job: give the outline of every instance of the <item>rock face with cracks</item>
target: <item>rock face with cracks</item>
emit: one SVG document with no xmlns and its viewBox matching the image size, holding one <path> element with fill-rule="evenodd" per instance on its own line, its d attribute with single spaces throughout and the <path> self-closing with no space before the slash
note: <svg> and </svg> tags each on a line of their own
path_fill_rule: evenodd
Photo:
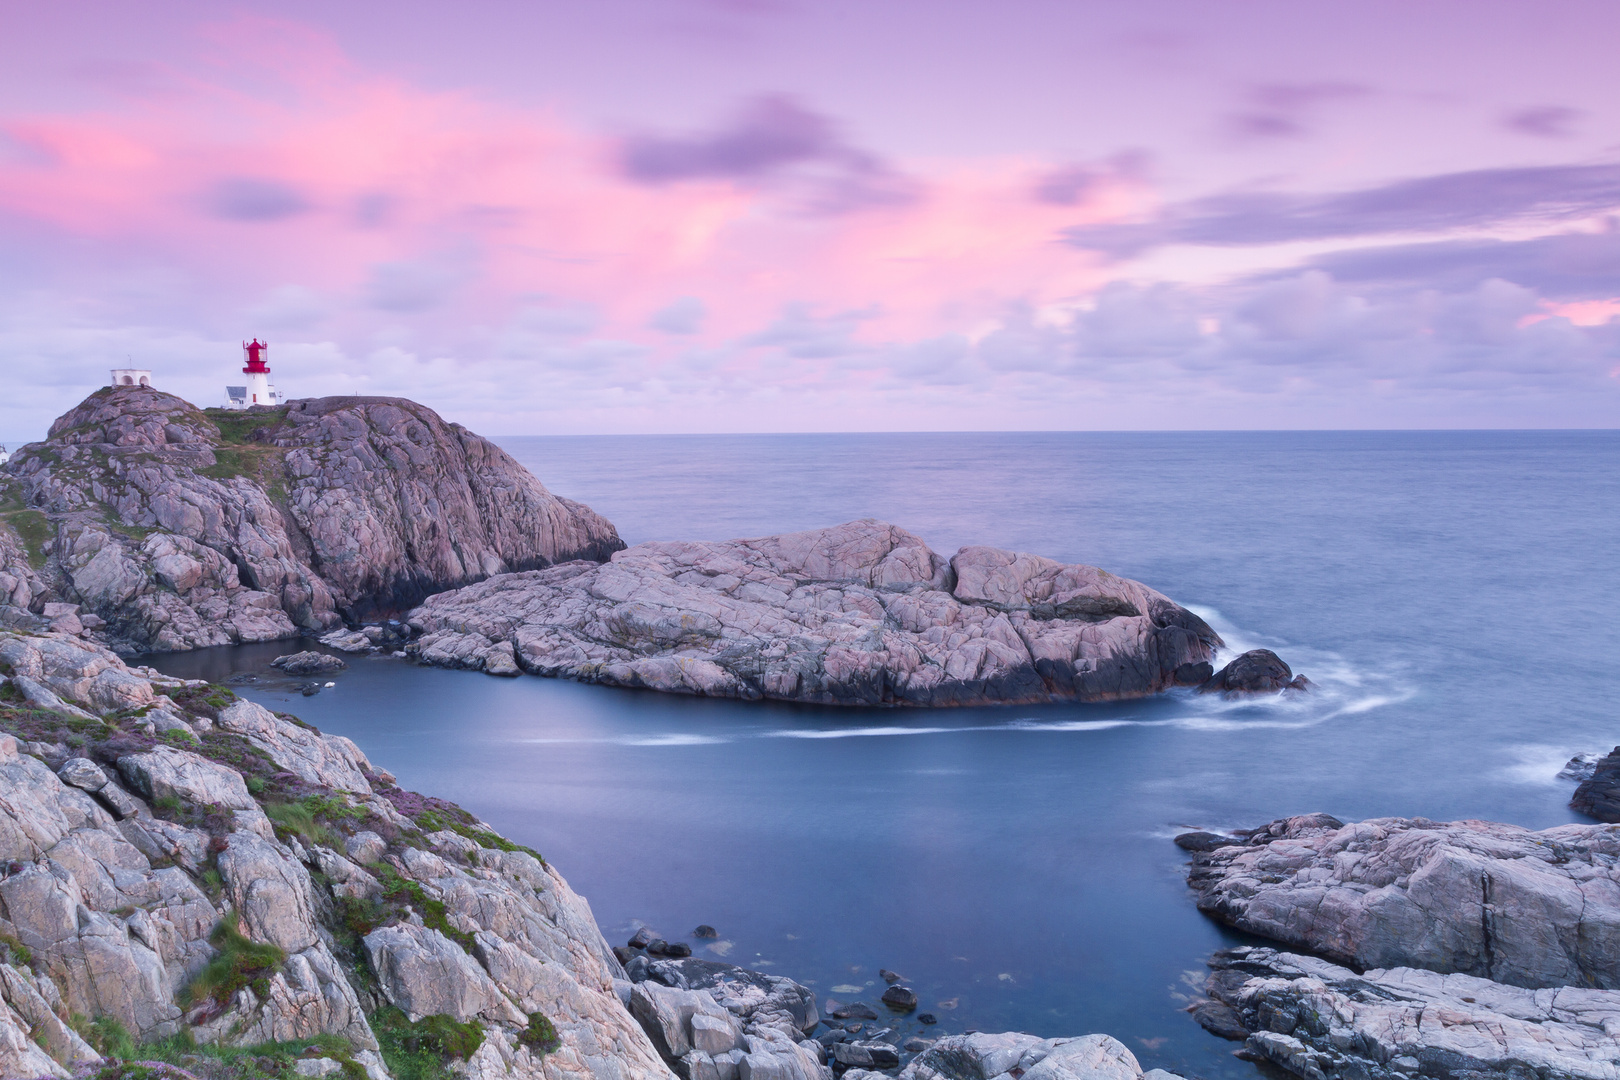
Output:
<svg viewBox="0 0 1620 1080">
<path fill-rule="evenodd" d="M 1435 822 L 1419 818 L 1374 819 L 1346 825 L 1324 814 L 1281 819 L 1248 835 L 1195 854 L 1189 875 L 1200 909 L 1235 927 L 1360 968 L 1417 967 L 1444 974 L 1460 973 L 1524 988 L 1580 986 L 1620 991 L 1620 825 L 1567 825 L 1540 831 L 1484 821 Z"/>
<path fill-rule="evenodd" d="M 651 1040 L 618 995 L 626 974 L 603 940 L 587 905 L 550 866 L 452 805 L 400 790 L 348 740 L 328 735 L 210 687 L 134 668 L 75 636 L 0 633 L 0 656 L 13 672 L 25 670 L 75 712 L 52 712 L 13 698 L 0 698 L 0 799 L 0 1076 L 67 1076 L 99 1056 L 61 1017 L 113 1018 L 140 1041 L 187 1031 L 198 1043 L 297 1043 L 325 1033 L 347 1040 L 345 1060 L 374 1080 L 390 1076 L 372 1026 L 380 1010 L 398 1008 L 410 1023 L 433 1016 L 476 1024 L 482 1041 L 455 1072 L 471 1078 L 673 1080 Z M 221 926 L 279 959 L 221 988 L 216 970 L 234 948 Z M 537 1015 L 555 1028 L 555 1044 L 531 1045 L 523 1035 Z M 161 714 L 177 725 L 157 737 L 150 717 Z"/>
<path fill-rule="evenodd" d="M 1146 695 L 1207 679 L 1219 636 L 1198 617 L 1148 586 L 1090 567 L 985 547 L 967 547 L 946 559 L 905 530 L 873 519 L 826 529 L 731 542 L 647 543 L 616 553 L 606 564 L 572 563 L 531 572 L 496 575 L 480 583 L 431 597 L 408 617 L 421 636 L 409 649 L 423 663 L 509 673 L 513 669 L 604 684 L 748 699 L 767 698 L 847 705 L 951 705 L 1108 700 Z"/>
<path fill-rule="evenodd" d="M 404 399 L 351 397 L 300 400 L 279 408 L 207 414 L 179 398 L 140 386 L 100 389 L 54 423 L 46 440 L 20 448 L 0 477 L 0 504 L 26 507 L 0 516 L 0 625 L 20 625 L 50 602 L 67 602 L 98 621 L 97 637 L 125 651 L 174 650 L 282 638 L 413 605 L 430 593 L 500 573 L 579 559 L 602 559 L 623 546 L 611 524 L 578 503 L 557 497 L 497 446 Z M 49 534 L 32 550 L 21 532 L 26 527 Z"/>
<path fill-rule="evenodd" d="M 1620 1075 L 1620 992 L 1577 987 L 1530 990 L 1474 977 L 1404 967 L 1357 972 L 1317 958 L 1262 948 L 1237 948 L 1216 954 L 1206 990 L 1238 1023 L 1226 1036 L 1246 1039 L 1242 1056 L 1274 1065 L 1306 1080 L 1392 1080 L 1421 1077 L 1437 1080 L 1483 1080 L 1487 1078 L 1558 1078 L 1562 1080 L 1613 1080 Z"/>
</svg>

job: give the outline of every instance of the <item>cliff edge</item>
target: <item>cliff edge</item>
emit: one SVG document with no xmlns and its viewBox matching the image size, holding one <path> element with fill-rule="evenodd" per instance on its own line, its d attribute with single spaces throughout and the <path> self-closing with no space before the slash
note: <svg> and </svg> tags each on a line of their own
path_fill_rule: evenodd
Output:
<svg viewBox="0 0 1620 1080">
<path fill-rule="evenodd" d="M 433 593 L 502 573 L 575 560 L 602 560 L 624 546 L 612 524 L 583 505 L 555 496 L 504 451 L 417 403 L 393 398 L 353 397 L 310 399 L 240 412 L 198 409 L 178 397 L 140 386 L 101 388 L 52 424 L 47 440 L 22 447 L 0 476 L 0 606 L 0 622 L 21 628 L 42 629 L 24 616 L 74 616 L 80 628 L 123 652 L 178 650 L 286 637 L 404 610 Z M 78 608 L 46 612 L 52 602 Z"/>
</svg>

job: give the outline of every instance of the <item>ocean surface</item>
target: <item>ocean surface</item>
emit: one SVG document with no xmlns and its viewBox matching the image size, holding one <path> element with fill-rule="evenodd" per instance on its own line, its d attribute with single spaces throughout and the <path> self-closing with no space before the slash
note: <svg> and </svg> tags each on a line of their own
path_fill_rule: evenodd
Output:
<svg viewBox="0 0 1620 1080">
<path fill-rule="evenodd" d="M 626 541 L 763 535 L 873 516 L 907 527 L 943 553 L 977 542 L 1098 565 L 1148 583 L 1202 613 L 1234 648 L 1271 647 L 1318 685 L 1309 697 L 1236 704 L 1180 692 L 1126 704 L 923 711 L 855 710 L 691 699 L 524 677 L 513 681 L 362 657 L 310 699 L 266 678 L 246 693 L 352 739 L 408 787 L 452 798 L 546 855 L 589 901 L 614 944 L 643 922 L 674 938 L 705 922 L 721 931 L 714 953 L 810 984 L 825 998 L 877 1000 L 880 966 L 903 973 L 945 1031 L 1025 1029 L 1049 1037 L 1103 1031 L 1124 1039 L 1145 1065 L 1211 1078 L 1255 1074 L 1181 1010 L 1202 983 L 1209 951 L 1243 939 L 1197 913 L 1171 836 L 1189 827 L 1242 827 L 1317 809 L 1343 817 L 1490 818 L 1541 828 L 1576 820 L 1556 771 L 1571 754 L 1620 743 L 1620 432 L 940 434 L 497 439 L 556 492 L 587 503 L 616 523 Z M 168 671 L 216 678 L 264 667 L 288 642 L 159 658 Z"/>
</svg>

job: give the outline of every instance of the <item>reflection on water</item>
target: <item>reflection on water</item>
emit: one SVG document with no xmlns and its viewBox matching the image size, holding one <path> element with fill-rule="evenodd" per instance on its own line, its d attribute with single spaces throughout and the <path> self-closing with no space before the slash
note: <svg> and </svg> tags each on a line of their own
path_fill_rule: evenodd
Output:
<svg viewBox="0 0 1620 1080">
<path fill-rule="evenodd" d="M 1543 827 L 1574 819 L 1565 807 L 1571 784 L 1551 777 L 1572 752 L 1614 745 L 1615 664 L 1620 575 L 1608 557 L 1620 502 L 1620 438 L 1608 433 L 832 436 L 502 440 L 557 492 L 590 502 L 630 539 L 750 535 L 875 515 L 908 526 L 942 550 L 981 541 L 1107 566 L 1197 606 L 1234 649 L 1271 646 L 1319 685 L 1308 697 L 1234 703 L 1178 691 L 1157 699 L 1100 705 L 912 712 L 730 702 L 418 668 L 391 658 L 356 658 L 334 688 L 304 699 L 291 681 L 264 679 L 243 692 L 354 740 L 407 786 L 456 799 L 552 860 L 590 900 L 610 939 L 626 938 L 635 919 L 674 937 L 703 922 L 719 928 L 730 960 L 793 976 L 842 997 L 880 993 L 879 966 L 904 973 L 946 1030 L 1019 1028 L 1050 1036 L 1106 1031 L 1123 1038 L 1146 1064 L 1204 1076 L 1253 1074 L 1182 1013 L 1210 949 L 1238 939 L 1195 912 L 1170 837 L 1184 827 L 1233 828 L 1319 808 L 1343 816 L 1489 817 Z M 161 658 L 163 669 L 216 679 L 265 666 L 291 642 Z"/>
</svg>

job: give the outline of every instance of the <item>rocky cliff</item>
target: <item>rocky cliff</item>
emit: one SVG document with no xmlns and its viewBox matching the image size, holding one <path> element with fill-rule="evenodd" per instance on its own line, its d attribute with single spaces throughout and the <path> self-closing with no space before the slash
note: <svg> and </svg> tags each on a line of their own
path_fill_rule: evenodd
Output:
<svg viewBox="0 0 1620 1080">
<path fill-rule="evenodd" d="M 23 446 L 0 476 L 0 594 L 0 622 L 38 628 L 25 614 L 44 616 L 47 602 L 75 605 L 79 628 L 124 651 L 174 650 L 287 637 L 410 607 L 431 593 L 499 573 L 582 559 L 600 561 L 623 546 L 611 524 L 586 507 L 554 495 L 498 447 L 410 401 L 384 398 L 325 398 L 242 412 L 202 411 L 171 395 L 138 386 L 100 389 L 54 423 L 45 442 Z"/>
<path fill-rule="evenodd" d="M 616 553 L 607 564 L 572 563 L 532 572 L 494 575 L 481 583 L 431 597 L 407 618 L 420 637 L 409 649 L 421 662 L 507 674 L 523 671 L 613 685 L 749 699 L 768 698 L 848 705 L 946 705 L 1130 698 L 1210 679 L 1218 636 L 1202 619 L 1146 585 L 1091 567 L 986 547 L 967 547 L 946 559 L 904 528 L 864 519 L 828 529 L 729 542 L 647 543 Z"/>
</svg>

